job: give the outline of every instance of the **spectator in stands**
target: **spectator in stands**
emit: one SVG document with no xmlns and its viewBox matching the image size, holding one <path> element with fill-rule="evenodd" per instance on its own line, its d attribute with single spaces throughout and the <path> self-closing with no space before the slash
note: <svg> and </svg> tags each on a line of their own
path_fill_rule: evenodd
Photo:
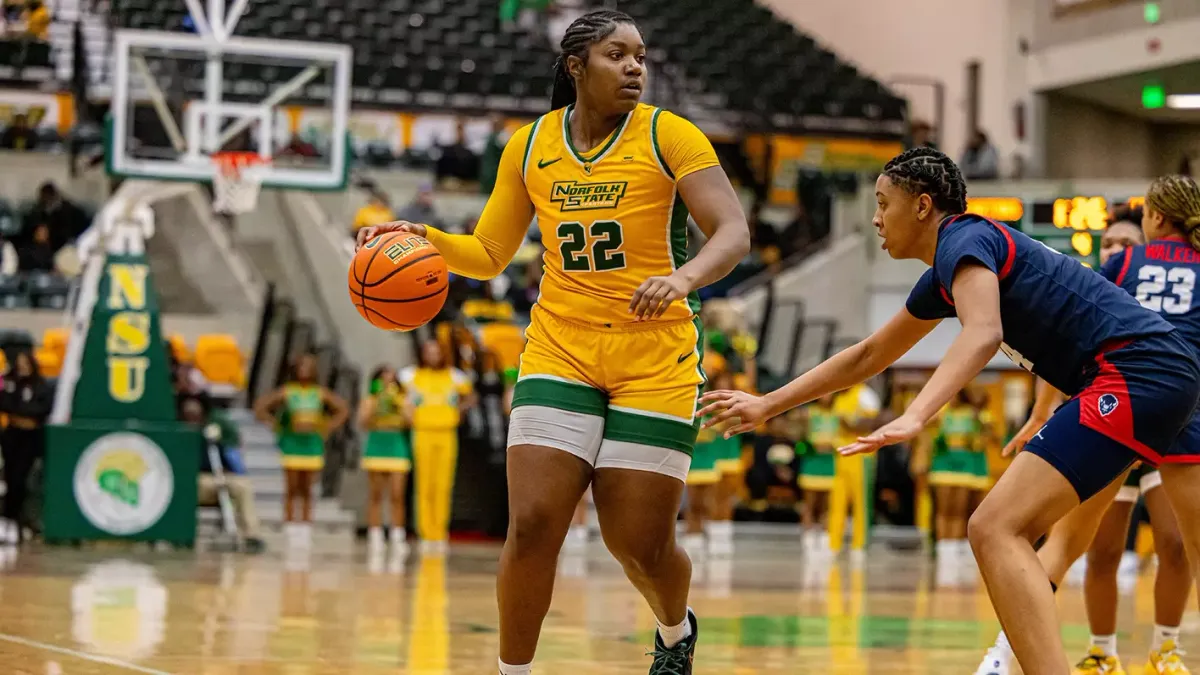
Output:
<svg viewBox="0 0 1200 675">
<path fill-rule="evenodd" d="M 524 267 L 521 279 L 510 288 L 508 296 L 515 311 L 523 313 L 530 312 L 538 297 L 541 279 L 544 273 L 544 268 L 540 254 L 536 259 L 528 261 Z"/>
<path fill-rule="evenodd" d="M 189 396 L 207 396 L 209 385 L 208 381 L 195 365 L 179 361 L 174 349 L 168 349 L 168 363 L 171 374 L 173 390 L 178 401 Z"/>
<path fill-rule="evenodd" d="M 51 240 L 49 226 L 44 223 L 39 223 L 34 227 L 28 240 L 16 246 L 19 270 L 23 272 L 54 272 L 56 250 Z"/>
<path fill-rule="evenodd" d="M 765 432 L 755 437 L 753 462 L 745 477 L 747 487 L 750 494 L 752 510 L 762 513 L 767 507 L 770 487 L 784 487 L 790 490 L 795 501 L 800 498 L 796 480 L 799 464 L 795 449 L 797 439 L 790 433 L 788 417 L 780 415 L 768 422 Z"/>
<path fill-rule="evenodd" d="M 400 377 L 412 422 L 412 442 L 415 467 L 415 502 L 418 530 L 423 550 L 433 553 L 443 553 L 447 550 L 452 499 L 458 452 L 458 428 L 462 414 L 476 404 L 474 390 L 466 374 L 452 366 L 441 343 L 430 339 L 421 345 L 419 366 L 405 368 Z"/>
<path fill-rule="evenodd" d="M 354 218 L 352 236 L 361 228 L 386 223 L 396 219 L 387 196 L 381 191 L 373 188 L 369 193 L 369 202 L 357 211 Z"/>
<path fill-rule="evenodd" d="M 226 488 L 233 506 L 240 534 L 243 538 L 244 548 L 249 553 L 260 553 L 264 547 L 255 506 L 253 487 L 249 479 L 242 474 L 244 470 L 238 454 L 240 436 L 236 426 L 221 411 L 210 407 L 207 397 L 187 394 L 180 402 L 179 411 L 180 420 L 203 430 L 206 441 L 205 451 L 201 453 L 198 489 L 198 505 L 203 506 L 215 506 L 219 504 L 219 481 L 215 478 L 207 443 L 216 444 Z"/>
<path fill-rule="evenodd" d="M 496 114 L 492 116 L 492 128 L 479 161 L 479 177 L 481 194 L 490 195 L 494 187 L 502 153 L 507 141 L 505 129 L 505 119 L 502 115 Z"/>
<path fill-rule="evenodd" d="M 315 158 L 321 156 L 315 145 L 306 141 L 298 134 L 293 134 L 287 144 L 280 153 L 281 156 L 285 156 L 305 158 Z"/>
<path fill-rule="evenodd" d="M 361 400 L 358 412 L 358 424 L 367 431 L 361 467 L 367 472 L 369 488 L 367 512 L 369 552 L 373 555 L 380 555 L 385 547 L 382 510 L 385 499 L 390 502 L 390 539 L 394 556 L 408 551 L 406 538 L 407 518 L 407 490 L 412 455 L 407 432 L 410 422 L 403 388 L 399 384 L 395 370 L 388 365 L 381 365 L 374 371 L 370 384 L 370 395 Z"/>
<path fill-rule="evenodd" d="M 51 386 L 44 380 L 30 351 L 22 350 L 16 354 L 12 368 L 0 391 L 0 414 L 7 415 L 8 423 L 0 436 L 0 455 L 3 461 L 6 489 L 3 501 L 3 518 L 0 522 L 0 544 L 19 544 L 23 519 L 22 514 L 28 494 L 29 476 L 36 461 L 44 456 L 45 444 L 45 422 L 51 410 L 53 395 Z"/>
<path fill-rule="evenodd" d="M 44 4 L 42 0 L 29 0 L 22 17 L 26 27 L 26 33 L 33 40 L 44 42 L 49 40 L 49 28 L 51 21 L 50 13 Z"/>
<path fill-rule="evenodd" d="M 907 148 L 924 147 L 936 148 L 935 135 L 935 129 L 929 122 L 915 118 L 910 124 L 909 136 Z"/>
<path fill-rule="evenodd" d="M 56 250 L 67 243 L 73 241 L 87 229 L 90 224 L 90 218 L 84 210 L 65 197 L 52 182 L 46 182 L 39 189 L 37 200 L 29 215 L 30 222 L 43 222 L 49 225 L 51 240 Z"/>
<path fill-rule="evenodd" d="M 438 228 L 442 227 L 442 221 L 436 212 L 434 202 L 434 186 L 429 184 L 421 185 L 413 202 L 399 211 L 396 215 L 398 220 L 403 220 L 416 223 L 427 223 Z"/>
<path fill-rule="evenodd" d="M 973 133 L 960 163 L 964 177 L 968 179 L 983 180 L 993 180 L 999 178 L 999 159 L 997 150 L 988 138 L 985 132 L 977 129 Z"/>
<path fill-rule="evenodd" d="M 440 148 L 441 154 L 435 162 L 435 178 L 438 185 L 443 185 L 446 179 L 451 178 L 465 182 L 476 181 L 479 176 L 479 157 L 466 146 L 465 122 L 459 118 L 456 124 L 455 138 L 453 143 Z M 413 222 L 427 222 L 418 220 Z"/>
<path fill-rule="evenodd" d="M 10 124 L 0 136 L 0 148 L 18 151 L 27 151 L 35 149 L 37 145 L 37 137 L 35 131 L 29 126 L 27 114 L 23 113 L 18 113 L 13 116 Z"/>
<path fill-rule="evenodd" d="M 255 404 L 254 411 L 257 418 L 264 423 L 278 428 L 278 439 L 286 481 L 284 509 L 289 547 L 306 550 L 311 547 L 312 498 L 313 486 L 324 465 L 325 436 L 342 426 L 349 417 L 349 407 L 341 397 L 317 382 L 317 362 L 315 354 L 308 353 L 301 356 L 294 362 L 290 380 L 278 389 L 261 397 Z M 298 502 L 299 514 L 295 508 Z"/>
</svg>

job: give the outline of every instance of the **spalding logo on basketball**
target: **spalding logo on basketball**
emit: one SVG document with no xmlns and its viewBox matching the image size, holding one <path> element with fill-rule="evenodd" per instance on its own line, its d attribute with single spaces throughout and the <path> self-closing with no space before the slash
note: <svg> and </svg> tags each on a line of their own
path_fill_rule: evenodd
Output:
<svg viewBox="0 0 1200 675">
<path fill-rule="evenodd" d="M 1117 409 L 1120 400 L 1113 394 L 1102 394 L 1098 400 L 1098 409 L 1101 416 L 1107 416 Z"/>
</svg>

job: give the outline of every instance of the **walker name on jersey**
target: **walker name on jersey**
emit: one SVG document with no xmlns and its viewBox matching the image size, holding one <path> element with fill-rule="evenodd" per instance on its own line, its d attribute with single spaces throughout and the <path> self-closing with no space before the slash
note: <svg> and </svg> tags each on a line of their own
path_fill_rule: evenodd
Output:
<svg viewBox="0 0 1200 675">
<path fill-rule="evenodd" d="M 553 183 L 551 193 L 550 202 L 559 203 L 561 212 L 616 208 L 625 194 L 627 187 L 627 181 L 616 182 L 582 183 L 575 181 L 559 181 Z"/>
</svg>

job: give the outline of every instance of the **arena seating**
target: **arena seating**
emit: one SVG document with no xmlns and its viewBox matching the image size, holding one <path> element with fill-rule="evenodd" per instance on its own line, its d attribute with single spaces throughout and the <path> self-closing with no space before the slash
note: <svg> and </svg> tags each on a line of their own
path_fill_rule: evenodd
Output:
<svg viewBox="0 0 1200 675">
<path fill-rule="evenodd" d="M 284 0 L 270 3 L 253 3 L 237 28 L 240 34 L 261 37 L 341 42 L 354 45 L 353 96 L 356 103 L 455 105 L 470 107 L 541 109 L 552 88 L 554 53 L 543 36 L 501 30 L 498 0 Z M 615 4 L 638 19 L 651 43 L 651 61 L 681 66 L 690 94 L 697 94 L 716 109 L 750 112 L 776 125 L 864 133 L 897 131 L 906 109 L 902 100 L 750 0 L 711 0 L 700 13 L 694 0 L 620 0 Z M 183 30 L 185 5 L 151 0 L 114 0 L 119 25 L 147 29 Z M 257 83 L 286 80 L 300 70 L 227 63 L 225 75 L 231 80 Z M 198 72 L 186 86 L 197 94 L 203 91 Z"/>
</svg>

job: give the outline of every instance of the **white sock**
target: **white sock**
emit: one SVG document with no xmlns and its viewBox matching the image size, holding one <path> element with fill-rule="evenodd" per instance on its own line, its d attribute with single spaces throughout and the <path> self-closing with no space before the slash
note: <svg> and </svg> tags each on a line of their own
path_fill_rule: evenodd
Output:
<svg viewBox="0 0 1200 675">
<path fill-rule="evenodd" d="M 1102 636 L 1092 635 L 1090 638 L 1090 645 L 1098 648 L 1107 656 L 1117 656 L 1117 636 L 1114 634 Z"/>
<path fill-rule="evenodd" d="M 531 673 L 532 664 L 516 665 L 507 664 L 502 661 L 498 661 L 499 665 L 499 671 L 500 675 L 530 675 Z"/>
<path fill-rule="evenodd" d="M 1152 641 L 1151 650 L 1159 650 L 1166 641 L 1172 641 L 1178 646 L 1180 631 L 1180 627 L 1169 627 L 1155 624 Z"/>
<path fill-rule="evenodd" d="M 658 633 L 662 640 L 664 646 L 668 648 L 672 648 L 689 637 L 692 633 L 690 622 L 686 615 L 684 619 L 680 624 L 673 626 L 665 626 L 660 622 L 658 622 Z"/>
<path fill-rule="evenodd" d="M 993 648 L 1001 655 L 1010 660 L 1014 658 L 1014 654 L 1005 632 L 1001 631 L 998 635 Z"/>
<path fill-rule="evenodd" d="M 398 544 L 406 542 L 406 531 L 403 527 L 393 526 L 390 530 L 390 541 L 394 544 Z"/>
</svg>

